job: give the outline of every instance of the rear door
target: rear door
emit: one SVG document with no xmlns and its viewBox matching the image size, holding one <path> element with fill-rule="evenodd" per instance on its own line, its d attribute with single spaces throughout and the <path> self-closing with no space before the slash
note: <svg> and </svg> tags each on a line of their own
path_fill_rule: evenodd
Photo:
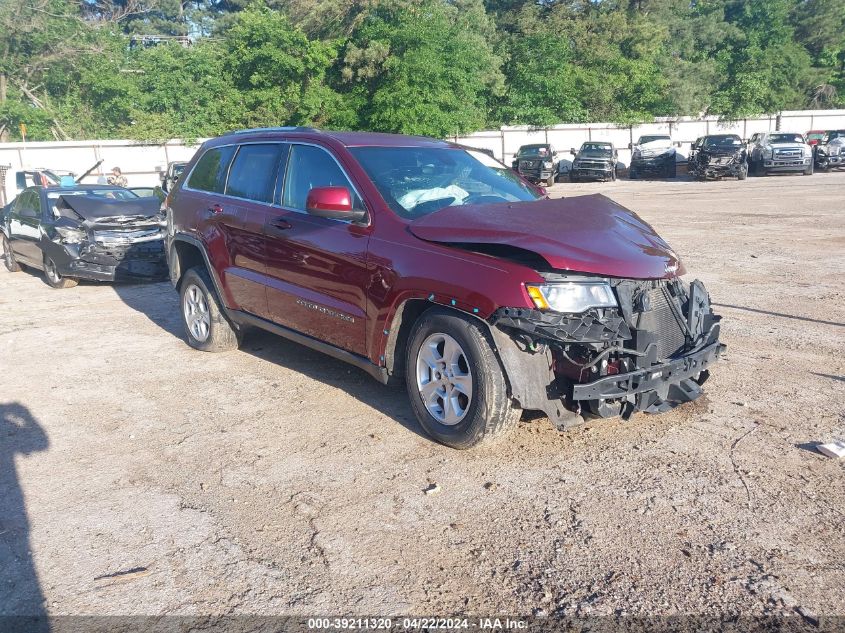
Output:
<svg viewBox="0 0 845 633">
<path fill-rule="evenodd" d="M 364 208 L 364 204 L 354 185 L 331 152 L 322 146 L 303 143 L 291 143 L 286 166 L 280 208 L 266 223 L 267 245 L 268 307 L 275 322 L 354 353 L 365 355 L 366 286 L 367 280 L 366 262 L 370 228 L 345 221 L 316 217 L 307 213 L 305 207 L 306 198 L 312 187 L 343 186 L 349 189 L 357 208 Z"/>
<path fill-rule="evenodd" d="M 9 241 L 15 256 L 23 261 L 40 266 L 43 259 L 39 246 L 40 236 L 40 224 L 42 213 L 40 192 L 35 188 L 23 190 L 10 210 L 9 223 Z"/>
<path fill-rule="evenodd" d="M 228 246 L 232 265 L 227 271 L 228 282 L 238 292 L 242 309 L 267 319 L 272 319 L 267 302 L 267 269 L 266 265 L 267 249 L 265 227 L 280 211 L 272 204 L 279 195 L 288 149 L 287 144 L 278 142 L 250 143 L 240 145 L 230 168 L 225 190 L 227 205 L 239 220 L 238 226 L 231 229 Z"/>
<path fill-rule="evenodd" d="M 193 216 L 192 225 L 196 227 L 198 236 L 205 246 L 210 261 L 224 294 L 223 301 L 229 307 L 246 311 L 262 316 L 267 314 L 266 293 L 262 281 L 265 271 L 264 254 L 263 224 L 250 216 L 242 201 L 225 195 L 227 181 L 238 146 L 232 145 L 211 148 L 200 158 L 172 204 L 186 207 L 185 211 Z"/>
</svg>

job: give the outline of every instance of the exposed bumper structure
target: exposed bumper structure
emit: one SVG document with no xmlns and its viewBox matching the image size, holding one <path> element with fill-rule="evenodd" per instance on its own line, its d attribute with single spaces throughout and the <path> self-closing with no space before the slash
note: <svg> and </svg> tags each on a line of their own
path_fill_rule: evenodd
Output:
<svg viewBox="0 0 845 633">
<path fill-rule="evenodd" d="M 607 164 L 597 161 L 585 164 L 573 165 L 570 171 L 570 175 L 578 179 L 589 179 L 608 180 L 612 178 L 614 167 L 612 164 Z"/>
<path fill-rule="evenodd" d="M 614 289 L 619 303 L 619 308 L 589 310 L 583 314 L 572 315 L 504 307 L 493 316 L 494 339 L 509 377 L 514 398 L 522 408 L 543 410 L 561 430 L 582 422 L 582 412 L 599 417 L 630 416 L 633 412 L 662 413 L 701 395 L 700 386 L 708 379 L 710 366 L 719 359 L 724 347 L 719 341 L 719 316 L 712 312 L 709 297 L 702 283 L 694 280 L 688 287 L 676 279 L 669 281 L 616 280 Z"/>
<path fill-rule="evenodd" d="M 674 152 L 664 155 L 632 158 L 629 170 L 639 175 L 662 175 L 675 165 L 676 159 Z"/>
<path fill-rule="evenodd" d="M 52 242 L 50 246 L 50 252 L 60 274 L 74 278 L 92 281 L 110 282 L 152 280 L 162 280 L 167 278 L 168 272 L 163 239 L 134 244 L 108 245 L 85 242 L 78 244 L 63 244 Z"/>
<path fill-rule="evenodd" d="M 716 157 L 700 168 L 700 173 L 706 178 L 721 178 L 727 176 L 738 177 L 745 167 L 743 161 L 733 157 Z"/>
</svg>

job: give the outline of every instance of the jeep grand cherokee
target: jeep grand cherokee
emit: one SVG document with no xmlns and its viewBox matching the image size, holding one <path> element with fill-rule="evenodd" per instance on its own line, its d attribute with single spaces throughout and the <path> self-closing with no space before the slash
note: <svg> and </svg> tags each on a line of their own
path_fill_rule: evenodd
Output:
<svg viewBox="0 0 845 633">
<path fill-rule="evenodd" d="M 628 417 L 635 411 L 660 412 L 696 398 L 721 350 L 718 319 L 701 282 L 683 283 L 683 266 L 671 248 L 636 214 L 599 195 L 556 200 L 545 199 L 509 169 L 482 153 L 429 138 L 292 128 L 239 131 L 204 143 L 167 199 L 169 264 L 190 346 L 217 352 L 237 348 L 245 327 L 258 326 L 358 366 L 382 382 L 404 378 L 413 409 L 422 427 L 437 441 L 462 449 L 500 436 L 519 420 L 521 409 L 544 411 L 558 428 L 565 429 L 583 420 L 582 415 Z"/>
</svg>

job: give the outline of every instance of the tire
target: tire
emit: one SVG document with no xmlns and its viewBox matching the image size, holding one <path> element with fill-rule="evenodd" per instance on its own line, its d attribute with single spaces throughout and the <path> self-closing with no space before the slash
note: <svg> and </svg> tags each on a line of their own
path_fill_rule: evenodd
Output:
<svg viewBox="0 0 845 633">
<path fill-rule="evenodd" d="M 667 164 L 666 177 L 669 178 L 677 178 L 677 162 L 673 156 L 671 163 Z"/>
<path fill-rule="evenodd" d="M 214 352 L 230 351 L 238 348 L 240 342 L 238 334 L 223 312 L 209 275 L 204 267 L 198 265 L 186 271 L 179 285 L 180 301 L 180 311 L 185 329 L 187 342 L 190 346 L 201 351 Z"/>
<path fill-rule="evenodd" d="M 552 174 L 547 178 L 545 182 L 545 186 L 550 187 L 554 185 L 555 183 L 555 174 Z"/>
<path fill-rule="evenodd" d="M 44 276 L 47 284 L 56 289 L 67 289 L 77 286 L 79 282 L 75 279 L 64 277 L 58 273 L 58 271 L 54 261 L 49 257 L 45 255 L 44 258 Z"/>
<path fill-rule="evenodd" d="M 22 269 L 17 262 L 11 249 L 8 239 L 4 233 L 2 237 L 3 254 L 4 262 L 6 267 L 9 272 L 18 272 Z"/>
<path fill-rule="evenodd" d="M 503 369 L 494 351 L 488 334 L 471 319 L 445 310 L 435 309 L 423 314 L 411 332 L 406 357 L 406 385 L 412 408 L 423 429 L 438 442 L 455 449 L 468 449 L 482 444 L 488 444 L 503 436 L 517 424 L 522 411 L 514 406 L 507 392 L 508 388 Z M 426 385 L 431 385 L 425 400 Z M 453 372 L 447 376 L 445 368 Z"/>
<path fill-rule="evenodd" d="M 614 165 L 611 172 L 610 180 L 611 182 L 615 182 L 617 178 L 616 169 Z"/>
<path fill-rule="evenodd" d="M 811 162 L 808 167 L 804 170 L 803 174 L 806 175 L 813 175 L 814 171 L 814 164 L 815 163 Z"/>
<path fill-rule="evenodd" d="M 740 167 L 739 171 L 737 172 L 737 176 L 738 180 L 746 180 L 748 175 L 748 167 L 747 163 L 743 163 Z"/>
<path fill-rule="evenodd" d="M 569 176 L 569 181 L 572 183 L 577 183 L 578 181 L 578 177 L 576 176 L 570 171 Z"/>
<path fill-rule="evenodd" d="M 629 179 L 634 180 L 638 179 L 638 173 L 632 168 L 629 169 L 629 173 L 628 175 Z"/>
</svg>

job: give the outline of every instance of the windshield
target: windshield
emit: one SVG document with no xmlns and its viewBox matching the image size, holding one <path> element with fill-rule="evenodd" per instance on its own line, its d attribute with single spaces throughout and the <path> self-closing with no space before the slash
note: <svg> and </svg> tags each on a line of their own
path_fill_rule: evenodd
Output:
<svg viewBox="0 0 845 633">
<path fill-rule="evenodd" d="M 787 133 L 783 133 L 781 134 L 771 134 L 769 137 L 769 143 L 797 143 L 804 144 L 804 139 L 801 134 Z"/>
<path fill-rule="evenodd" d="M 489 204 L 520 201 L 533 201 L 542 197 L 510 169 L 482 152 L 450 148 L 386 147 L 356 147 L 349 150 L 359 162 L 390 207 L 400 216 L 411 219 L 423 216 L 448 206 L 475 204 Z"/>
<path fill-rule="evenodd" d="M 545 156 L 550 154 L 548 146 L 542 145 L 533 145 L 529 146 L 521 146 L 518 152 L 518 156 L 522 157 L 525 156 Z"/>
<path fill-rule="evenodd" d="M 825 138 L 825 143 L 829 143 L 835 139 L 841 139 L 845 138 L 845 130 L 840 130 L 836 131 L 832 131 L 828 132 Z"/>
<path fill-rule="evenodd" d="M 731 135 L 727 136 L 716 136 L 706 137 L 704 141 L 704 147 L 718 147 L 727 148 L 740 146 L 742 143 L 740 138 L 735 135 Z"/>
<path fill-rule="evenodd" d="M 611 154 L 611 147 L 609 144 L 601 143 L 584 143 L 581 147 L 581 152 L 596 152 L 604 154 Z"/>
<path fill-rule="evenodd" d="M 656 141 L 662 141 L 671 142 L 671 137 L 664 135 L 654 135 L 652 136 L 643 136 L 639 138 L 638 144 L 643 144 L 650 143 Z"/>
</svg>

